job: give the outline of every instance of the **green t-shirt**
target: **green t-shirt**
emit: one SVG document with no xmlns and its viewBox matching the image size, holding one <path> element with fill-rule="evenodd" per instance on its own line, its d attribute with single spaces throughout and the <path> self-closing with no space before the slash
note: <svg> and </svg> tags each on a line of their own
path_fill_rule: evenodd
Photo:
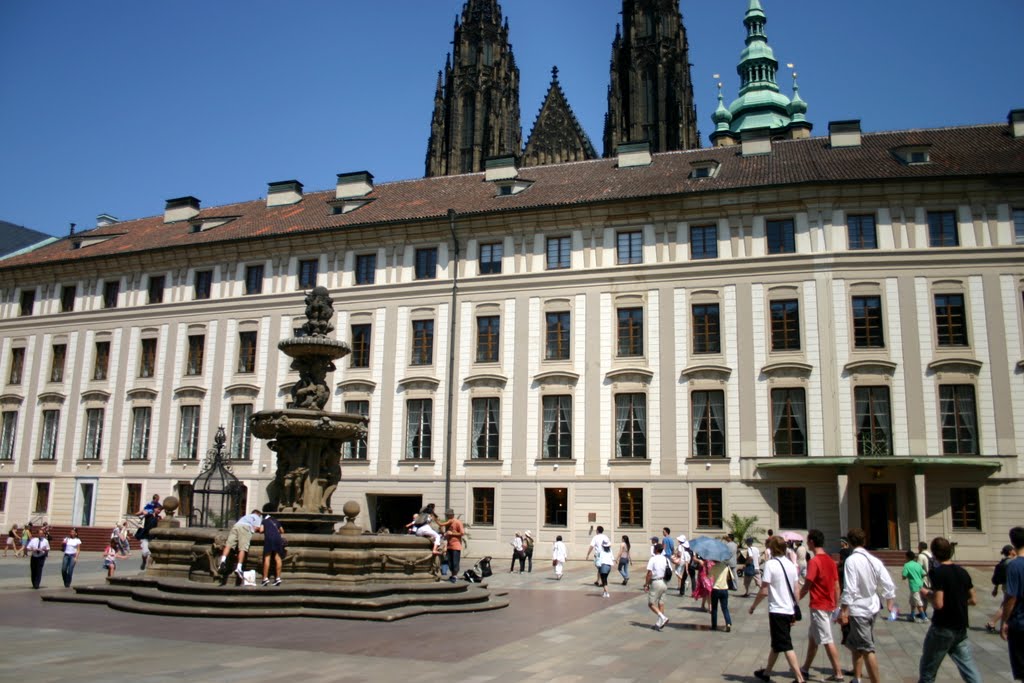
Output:
<svg viewBox="0 0 1024 683">
<path fill-rule="evenodd" d="M 914 559 L 906 563 L 903 568 L 902 577 L 908 579 L 909 589 L 912 592 L 920 591 L 923 588 L 925 575 L 923 567 Z"/>
</svg>

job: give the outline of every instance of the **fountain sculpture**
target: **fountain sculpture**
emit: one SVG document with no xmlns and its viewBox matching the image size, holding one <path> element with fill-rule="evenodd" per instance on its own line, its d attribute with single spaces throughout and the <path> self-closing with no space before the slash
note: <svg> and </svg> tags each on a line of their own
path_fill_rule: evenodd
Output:
<svg viewBox="0 0 1024 683">
<path fill-rule="evenodd" d="M 299 372 L 299 379 L 291 388 L 292 408 L 259 412 L 250 417 L 251 432 L 258 438 L 269 439 L 268 447 L 278 455 L 274 481 L 268 488 L 271 509 L 276 511 L 276 517 L 291 531 L 327 533 L 344 517 L 332 514 L 331 499 L 341 476 L 341 450 L 344 443 L 365 436 L 367 420 L 361 416 L 323 411 L 332 394 L 326 382 L 327 373 L 335 370 L 334 362 L 351 352 L 346 344 L 329 336 L 334 329 L 330 322 L 333 315 L 333 302 L 326 288 L 317 286 L 306 298 L 306 322 L 302 327 L 302 336 L 281 341 L 277 347 L 292 359 L 291 368 Z"/>
</svg>

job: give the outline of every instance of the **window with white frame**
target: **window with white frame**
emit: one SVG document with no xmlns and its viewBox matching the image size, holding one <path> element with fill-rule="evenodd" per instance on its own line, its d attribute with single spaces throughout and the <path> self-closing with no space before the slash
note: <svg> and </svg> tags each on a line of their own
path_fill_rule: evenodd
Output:
<svg viewBox="0 0 1024 683">
<path fill-rule="evenodd" d="M 180 409 L 180 417 L 177 459 L 182 460 L 194 460 L 198 459 L 200 418 L 201 407 L 197 405 L 182 405 Z"/>
<path fill-rule="evenodd" d="M 726 457 L 725 408 L 725 395 L 723 390 L 698 390 L 691 392 L 691 421 L 693 444 L 692 453 L 695 458 Z"/>
<path fill-rule="evenodd" d="M 644 324 L 642 307 L 626 307 L 617 309 L 617 357 L 635 357 L 642 356 L 644 352 Z"/>
<path fill-rule="evenodd" d="M 107 379 L 109 366 L 110 352 L 110 341 L 97 341 L 95 344 L 95 356 L 92 379 L 95 381 L 102 381 Z"/>
<path fill-rule="evenodd" d="M 55 409 L 43 410 L 42 432 L 38 460 L 56 460 L 57 444 L 60 416 L 60 411 Z"/>
<path fill-rule="evenodd" d="M 14 459 L 17 426 L 18 410 L 6 410 L 2 412 L 2 422 L 0 422 L 0 460 L 9 461 Z"/>
<path fill-rule="evenodd" d="M 1024 245 L 1024 209 L 1014 209 L 1013 214 L 1014 233 L 1015 245 Z"/>
<path fill-rule="evenodd" d="M 473 398 L 472 403 L 472 424 L 471 451 L 473 459 L 495 460 L 499 458 L 500 440 L 499 426 L 500 422 L 500 399 L 495 397 L 487 397 L 485 398 Z"/>
<path fill-rule="evenodd" d="M 805 392 L 803 388 L 780 388 L 771 390 L 772 414 L 771 412 L 774 455 L 779 456 L 807 456 L 807 438 Z"/>
<path fill-rule="evenodd" d="M 82 454 L 81 456 L 83 460 L 98 460 L 101 456 L 103 429 L 103 425 L 105 417 L 105 409 L 97 407 L 95 408 L 87 408 L 85 415 L 85 425 Z"/>
<path fill-rule="evenodd" d="M 342 457 L 346 460 L 367 460 L 368 456 L 368 449 L 367 436 L 364 434 L 354 441 L 345 442 L 342 449 Z M 347 400 L 344 404 L 346 413 L 359 415 L 367 418 L 369 414 L 369 401 L 365 400 Z"/>
<path fill-rule="evenodd" d="M 888 386 L 857 386 L 855 390 L 855 410 L 857 450 L 859 456 L 887 456 L 892 454 L 892 439 L 890 393 Z"/>
<path fill-rule="evenodd" d="M 620 232 L 617 236 L 617 264 L 621 265 L 632 264 L 643 264 L 643 238 L 642 231 L 630 231 L 628 232 Z"/>
<path fill-rule="evenodd" d="M 974 385 L 968 384 L 944 384 L 939 386 L 940 394 L 940 424 L 943 455 L 979 455 L 979 446 Z"/>
<path fill-rule="evenodd" d="M 543 434 L 542 451 L 544 459 L 572 459 L 572 395 L 547 395 L 542 398 L 543 410 Z"/>
<path fill-rule="evenodd" d="M 571 238 L 566 236 L 547 238 L 546 245 L 546 267 L 548 270 L 569 268 L 571 264 Z"/>
<path fill-rule="evenodd" d="M 627 458 L 644 459 L 648 458 L 646 433 L 647 425 L 646 394 L 640 393 L 623 393 L 615 395 L 615 430 L 616 458 Z"/>
<path fill-rule="evenodd" d="M 205 350 L 205 334 L 193 334 L 188 336 L 188 348 L 185 374 L 191 376 L 197 376 L 202 375 Z"/>
<path fill-rule="evenodd" d="M 298 285 L 299 289 L 311 289 L 316 287 L 317 281 L 319 263 L 319 259 L 310 259 L 306 260 L 300 260 L 298 264 Z"/>
<path fill-rule="evenodd" d="M 231 409 L 231 445 L 230 458 L 238 460 L 251 460 L 251 439 L 249 419 L 253 411 L 253 404 L 232 404 Z"/>
<path fill-rule="evenodd" d="M 432 399 L 409 399 L 407 403 L 407 423 L 405 457 L 410 460 L 432 460 Z"/>
<path fill-rule="evenodd" d="M 239 346 L 237 368 L 237 373 L 251 373 L 255 372 L 255 367 L 257 351 L 257 332 L 254 330 L 239 332 Z"/>
<path fill-rule="evenodd" d="M 148 450 L 150 437 L 151 419 L 151 408 L 147 406 L 138 406 L 133 408 L 132 413 L 132 422 L 131 445 L 129 457 L 132 460 L 144 460 L 148 459 Z"/>
<path fill-rule="evenodd" d="M 500 274 L 502 270 L 503 244 L 499 242 L 495 243 L 480 244 L 479 268 L 480 275 L 491 274 Z"/>
<path fill-rule="evenodd" d="M 414 320 L 412 324 L 413 331 L 412 336 L 412 348 L 411 365 L 428 365 L 432 364 L 432 358 L 434 335 L 434 322 L 431 318 L 427 320 Z"/>
</svg>

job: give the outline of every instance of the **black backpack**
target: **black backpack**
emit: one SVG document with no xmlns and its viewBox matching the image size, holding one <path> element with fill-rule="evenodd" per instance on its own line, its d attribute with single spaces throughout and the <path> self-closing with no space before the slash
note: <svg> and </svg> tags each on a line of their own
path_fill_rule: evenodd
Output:
<svg viewBox="0 0 1024 683">
<path fill-rule="evenodd" d="M 474 583 L 481 583 L 481 577 L 473 569 L 469 569 L 463 573 L 463 577 L 467 582 Z"/>
<path fill-rule="evenodd" d="M 491 576 L 493 573 L 491 567 L 491 557 L 487 556 L 478 561 L 477 566 L 479 569 L 480 576 L 484 578 Z"/>
</svg>

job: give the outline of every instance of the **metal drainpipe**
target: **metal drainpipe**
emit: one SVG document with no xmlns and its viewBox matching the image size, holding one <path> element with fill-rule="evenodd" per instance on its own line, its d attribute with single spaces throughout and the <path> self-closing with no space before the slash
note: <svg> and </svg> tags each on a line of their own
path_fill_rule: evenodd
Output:
<svg viewBox="0 0 1024 683">
<path fill-rule="evenodd" d="M 448 386 L 446 412 L 445 479 L 444 510 L 451 509 L 451 471 L 452 461 L 453 411 L 455 371 L 454 365 L 455 355 L 456 310 L 458 290 L 458 271 L 461 255 L 460 243 L 456 231 L 456 213 L 455 209 L 449 209 L 448 214 L 450 230 L 454 245 L 453 271 L 451 297 L 449 316 L 450 321 L 449 328 L 447 382 Z"/>
</svg>

